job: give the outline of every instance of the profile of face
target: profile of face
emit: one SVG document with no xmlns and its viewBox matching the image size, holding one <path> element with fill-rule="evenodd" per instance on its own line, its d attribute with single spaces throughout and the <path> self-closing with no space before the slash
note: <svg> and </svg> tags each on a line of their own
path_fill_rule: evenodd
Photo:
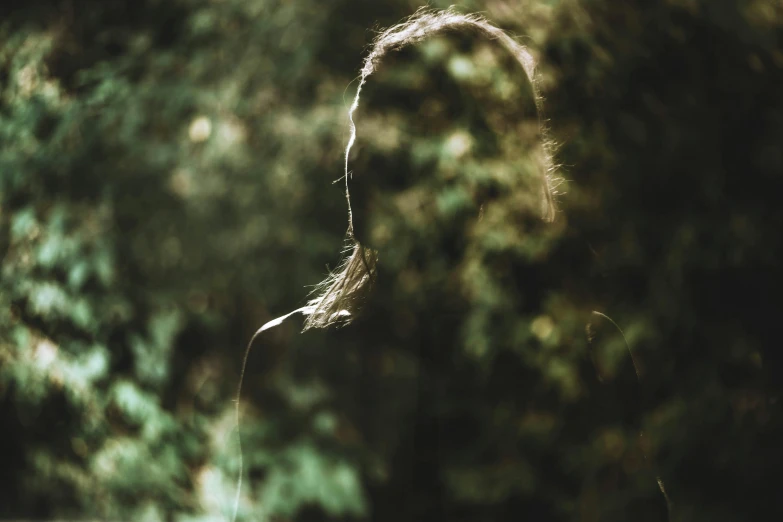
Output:
<svg viewBox="0 0 783 522">
<path fill-rule="evenodd" d="M 388 270 L 403 270 L 414 264 L 430 263 L 445 270 L 460 264 L 479 224 L 494 212 L 493 201 L 518 195 L 520 184 L 528 183 L 533 199 L 540 197 L 542 178 L 536 150 L 539 145 L 539 125 L 533 90 L 524 70 L 517 60 L 502 46 L 479 35 L 444 34 L 389 54 L 364 87 L 361 104 L 353 117 L 356 127 L 356 139 L 348 159 L 349 186 L 354 236 L 362 245 L 378 250 L 380 262 Z"/>
<path fill-rule="evenodd" d="M 380 282 L 406 307 L 421 296 L 440 304 L 460 294 L 476 293 L 476 272 L 488 273 L 481 257 L 503 243 L 519 245 L 526 229 L 554 219 L 551 152 L 540 119 L 540 105 L 533 57 L 522 45 L 479 15 L 462 15 L 454 9 L 440 11 L 423 9 L 404 22 L 379 34 L 363 63 L 354 100 L 348 112 L 351 124 L 346 150 L 345 179 L 350 212 L 348 235 L 350 247 L 341 264 L 319 285 L 306 307 L 305 329 L 349 324 L 360 315 L 369 296 L 380 303 Z"/>
</svg>

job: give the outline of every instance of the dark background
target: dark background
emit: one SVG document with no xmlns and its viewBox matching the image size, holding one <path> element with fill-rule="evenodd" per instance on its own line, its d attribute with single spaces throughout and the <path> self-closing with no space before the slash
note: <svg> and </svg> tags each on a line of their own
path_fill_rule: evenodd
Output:
<svg viewBox="0 0 783 522">
<path fill-rule="evenodd" d="M 403 353 L 351 331 L 299 333 L 300 322 L 278 327 L 258 344 L 248 366 L 242 411 L 245 481 L 240 508 L 241 520 L 416 520 L 417 507 L 437 493 L 448 520 L 667 520 L 667 507 L 656 481 L 660 477 L 673 504 L 670 520 L 757 521 L 783 520 L 780 320 L 783 139 L 783 9 L 778 2 L 714 0 L 626 1 L 488 1 L 459 3 L 462 12 L 479 11 L 530 47 L 539 60 L 545 108 L 562 175 L 558 220 L 548 228 L 519 216 L 520 188 L 512 183 L 494 205 L 499 222 L 476 238 L 470 290 L 475 302 L 462 339 L 428 338 L 430 352 L 450 356 L 460 371 L 441 373 L 445 405 L 470 422 L 447 425 L 443 454 L 415 481 L 401 463 L 421 454 L 404 441 L 418 428 L 403 418 L 424 352 Z M 238 462 L 232 403 L 244 345 L 260 324 L 304 304 L 308 292 L 339 260 L 348 215 L 339 179 L 355 76 L 376 32 L 413 13 L 419 5 L 408 1 L 222 0 L 5 1 L 0 12 L 0 519 L 218 520 L 231 513 Z M 512 128 L 518 116 L 502 104 L 479 104 L 483 92 L 503 91 L 479 40 L 454 37 L 421 44 L 392 65 L 369 98 L 396 110 L 390 122 L 367 120 L 363 152 L 382 156 L 390 140 L 431 101 L 486 119 L 488 128 Z M 374 175 L 384 180 L 402 166 L 422 174 L 447 164 L 472 184 L 497 172 L 455 158 L 454 124 L 406 135 L 393 162 L 373 162 Z M 526 157 L 510 153 L 501 166 L 525 169 Z M 635 354 L 641 380 L 635 377 L 628 349 Z M 384 85 L 407 94 L 385 98 Z M 372 427 L 356 421 L 372 410 Z"/>
</svg>

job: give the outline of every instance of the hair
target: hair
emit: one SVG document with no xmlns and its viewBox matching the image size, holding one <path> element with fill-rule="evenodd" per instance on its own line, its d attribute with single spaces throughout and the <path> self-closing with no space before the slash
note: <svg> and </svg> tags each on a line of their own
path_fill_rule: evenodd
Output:
<svg viewBox="0 0 783 522">
<path fill-rule="evenodd" d="M 304 330 L 347 325 L 357 316 L 376 279 L 377 252 L 360 244 L 355 237 L 349 187 L 348 157 L 356 138 L 356 128 L 353 118 L 354 113 L 358 107 L 362 89 L 367 80 L 377 69 L 382 59 L 389 53 L 448 31 L 474 31 L 501 44 L 516 60 L 524 70 L 533 92 L 538 118 L 538 151 L 535 156 L 541 175 L 541 218 L 550 223 L 555 217 L 554 189 L 555 185 L 555 169 L 553 161 L 553 143 L 549 138 L 543 115 L 543 102 L 540 92 L 535 60 L 529 51 L 505 32 L 492 24 L 482 16 L 474 14 L 461 14 L 452 7 L 445 10 L 422 8 L 405 21 L 381 32 L 374 41 L 361 69 L 357 91 L 348 112 L 350 135 L 344 154 L 344 178 L 349 220 L 343 261 L 325 280 L 316 286 L 311 295 L 315 295 L 302 310 L 305 315 Z"/>
</svg>

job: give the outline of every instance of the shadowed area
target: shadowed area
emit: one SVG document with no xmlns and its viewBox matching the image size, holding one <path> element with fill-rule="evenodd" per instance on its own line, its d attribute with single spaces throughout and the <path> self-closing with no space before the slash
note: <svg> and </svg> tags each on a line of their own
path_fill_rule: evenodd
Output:
<svg viewBox="0 0 783 522">
<path fill-rule="evenodd" d="M 0 9 L 0 520 L 125 520 L 201 522 L 230 519 L 242 474 L 236 520 L 274 522 L 357 521 L 775 521 L 783 519 L 778 493 L 783 462 L 779 333 L 783 152 L 783 10 L 772 1 L 470 0 L 453 7 L 439 0 L 410 20 L 420 5 L 411 1 L 213 0 L 11 1 Z M 240 403 L 234 403 L 245 344 L 260 326 L 297 308 L 318 309 L 323 313 L 295 314 L 259 335 L 249 354 Z M 449 19 L 453 29 L 423 39 L 421 19 Z M 459 14 L 479 13 L 492 24 L 477 30 Z M 349 114 L 360 84 L 353 146 Z M 241 420 L 242 461 L 237 443 L 236 406 Z M 350 227 L 345 181 L 350 192 L 354 228 Z M 318 301 L 332 288 L 342 300 Z M 398 49 L 403 34 L 415 43 Z"/>
</svg>

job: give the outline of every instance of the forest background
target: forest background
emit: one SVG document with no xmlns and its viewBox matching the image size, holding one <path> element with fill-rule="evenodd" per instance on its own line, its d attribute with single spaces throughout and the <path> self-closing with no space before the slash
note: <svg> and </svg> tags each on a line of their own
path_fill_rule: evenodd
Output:
<svg viewBox="0 0 783 522">
<path fill-rule="evenodd" d="M 232 403 L 245 343 L 263 322 L 303 305 L 308 291 L 338 262 L 348 218 L 340 183 L 348 106 L 362 59 L 378 29 L 397 23 L 420 6 L 408 0 L 167 0 L 4 0 L 0 14 L 0 519 L 220 520 L 231 514 L 238 464 Z M 482 13 L 530 47 L 539 61 L 546 114 L 561 166 L 560 224 L 541 234 L 517 234 L 510 224 L 493 235 L 493 254 L 528 260 L 512 267 L 535 306 L 515 321 L 517 352 L 480 350 L 467 356 L 493 405 L 472 401 L 481 436 L 465 441 L 466 455 L 443 479 L 452 520 L 689 520 L 730 521 L 783 520 L 780 321 L 783 158 L 783 8 L 778 1 L 678 0 L 659 2 L 595 0 L 461 1 L 457 10 Z M 352 405 L 327 378 L 346 364 L 338 343 L 303 344 L 297 325 L 283 325 L 251 355 L 242 410 L 246 478 L 239 509 L 240 520 L 401 520 L 407 492 L 388 489 L 395 479 L 345 413 Z M 436 99 L 443 94 L 429 84 L 408 81 L 429 67 L 460 84 L 488 83 L 472 72 L 480 51 L 440 39 L 399 79 L 417 100 Z M 412 164 L 459 160 L 459 136 L 434 134 L 409 150 Z M 580 310 L 592 304 L 621 328 L 597 320 L 586 333 Z M 366 148 L 388 145 L 390 126 L 378 124 Z M 378 364 L 394 375 L 394 355 L 376 349 Z M 656 482 L 661 478 L 673 506 L 670 514 Z M 398 426 L 390 421 L 380 429 L 392 440 Z M 497 106 L 487 118 L 514 119 Z M 640 387 L 627 349 L 638 357 Z M 506 450 L 480 452 L 480 444 Z M 485 286 L 488 303 L 497 288 Z"/>
</svg>

